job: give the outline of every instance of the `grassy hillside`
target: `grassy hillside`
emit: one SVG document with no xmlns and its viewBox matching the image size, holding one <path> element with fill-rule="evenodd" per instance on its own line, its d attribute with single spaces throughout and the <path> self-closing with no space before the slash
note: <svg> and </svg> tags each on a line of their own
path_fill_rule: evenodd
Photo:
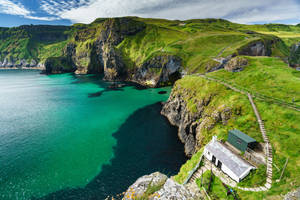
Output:
<svg viewBox="0 0 300 200">
<path fill-rule="evenodd" d="M 275 182 L 280 176 L 280 172 L 273 166 L 273 184 L 271 190 L 264 192 L 255 193 L 242 191 L 238 190 L 238 194 L 241 199 L 281 199 L 280 194 L 284 194 L 300 186 L 299 176 L 300 177 L 299 165 L 300 156 L 298 147 L 300 142 L 300 123 L 299 125 L 300 116 L 299 112 L 276 105 L 272 104 L 254 98 L 254 100 L 264 121 L 267 133 L 274 150 L 274 156 L 273 161 L 278 168 L 282 169 L 287 158 L 290 159 L 282 180 L 278 183 Z M 233 91 L 220 84 L 195 76 L 188 76 L 178 81 L 177 80 L 174 90 L 185 96 L 185 100 L 191 112 L 194 112 L 195 107 L 195 103 L 206 97 L 213 95 L 212 101 L 206 109 L 212 111 L 223 105 L 229 106 L 235 111 L 233 117 L 229 120 L 227 126 L 220 123 L 212 129 L 206 132 L 203 136 L 203 144 L 207 144 L 213 135 L 217 135 L 221 139 L 227 140 L 228 130 L 234 129 L 238 129 L 246 133 L 260 142 L 263 142 L 256 119 L 246 95 L 241 94 Z M 187 176 L 189 171 L 195 166 L 198 161 L 200 154 L 193 155 L 192 159 L 182 166 L 180 172 L 175 178 L 178 182 L 182 183 Z M 253 76 L 252 83 L 264 85 L 265 81 L 262 79 L 256 79 Z M 282 77 L 290 76 L 290 70 L 281 71 Z M 243 79 L 243 72 L 239 72 L 234 75 Z M 253 176 L 256 180 L 258 177 L 260 182 L 264 182 L 265 177 L 261 177 Z M 281 81 L 277 84 L 281 87 L 288 83 Z M 223 70 L 219 73 L 226 73 Z M 269 68 L 269 73 L 273 70 Z M 252 88 L 251 83 L 248 88 Z M 285 69 L 286 65 L 281 67 Z M 251 183 L 253 180 L 247 180 Z M 297 98 L 300 97 L 298 92 Z M 212 74 L 217 74 L 217 71 Z"/>
<path fill-rule="evenodd" d="M 253 26 L 237 24 L 221 19 L 208 19 L 180 21 L 174 21 L 159 19 L 149 19 L 130 17 L 132 23 L 144 23 L 146 27 L 144 30 L 136 34 L 126 36 L 122 42 L 116 48 L 121 53 L 127 68 L 132 69 L 140 65 L 149 59 L 157 55 L 175 55 L 182 59 L 185 69 L 189 73 L 200 72 L 204 72 L 219 64 L 213 59 L 217 57 L 224 57 L 234 54 L 238 54 L 238 50 L 250 44 L 255 41 L 263 41 L 265 44 L 270 43 L 272 50 L 272 55 L 284 58 L 289 57 L 289 45 L 296 41 L 280 40 L 277 36 L 281 37 L 286 30 L 286 27 L 279 27 L 280 34 L 270 35 L 278 32 L 267 27 L 269 25 Z M 75 24 L 71 27 L 61 26 L 24 26 L 12 28 L 0 28 L 0 60 L 8 59 L 13 60 L 24 59 L 29 60 L 34 59 L 40 62 L 44 62 L 49 57 L 59 57 L 63 55 L 63 51 L 68 43 L 72 43 L 76 45 L 76 54 L 78 58 L 78 63 L 82 67 L 87 67 L 91 61 L 85 58 L 92 56 L 92 47 L 102 30 L 106 28 L 102 25 L 109 19 L 104 19 L 100 18 L 89 24 Z M 296 26 L 289 26 L 292 32 L 288 32 L 291 35 L 300 34 L 300 29 Z"/>
<path fill-rule="evenodd" d="M 225 57 L 234 54 L 238 54 L 238 50 L 255 41 L 269 41 L 279 39 L 275 36 L 267 35 L 256 33 L 250 33 L 245 30 L 242 30 L 243 25 L 238 25 L 225 20 L 217 19 L 178 21 L 173 21 L 154 19 L 142 19 L 139 18 L 135 19 L 147 23 L 147 27 L 144 31 L 133 36 L 127 37 L 118 47 L 123 53 L 129 66 L 142 64 L 146 60 L 158 54 L 168 54 L 175 55 L 182 58 L 186 71 L 190 73 L 200 72 L 204 72 L 208 70 L 213 66 L 217 64 L 214 58 L 219 57 Z M 283 42 L 279 42 L 272 46 L 274 50 L 273 53 L 274 56 L 284 57 L 288 56 L 289 52 L 288 48 Z"/>
<path fill-rule="evenodd" d="M 216 78 L 220 80 L 223 80 L 237 87 L 246 89 L 252 93 L 257 93 L 283 101 L 289 103 L 293 103 L 296 105 L 300 106 L 300 82 L 299 80 L 300 76 L 300 72 L 293 69 L 288 66 L 288 65 L 278 58 L 268 57 L 246 57 L 249 61 L 249 65 L 245 67 L 243 71 L 239 72 L 240 73 L 229 72 L 223 69 L 218 71 L 207 74 L 207 76 Z"/>
<path fill-rule="evenodd" d="M 62 51 L 67 42 L 67 40 L 71 34 L 71 28 L 64 26 L 19 26 L 21 27 L 9 28 L 0 28 L 0 60 L 4 60 L 6 58 L 11 61 L 12 60 L 18 60 L 22 59 L 29 60 L 33 59 L 40 60 L 44 60 L 48 57 L 55 56 L 61 56 L 63 52 Z"/>
</svg>

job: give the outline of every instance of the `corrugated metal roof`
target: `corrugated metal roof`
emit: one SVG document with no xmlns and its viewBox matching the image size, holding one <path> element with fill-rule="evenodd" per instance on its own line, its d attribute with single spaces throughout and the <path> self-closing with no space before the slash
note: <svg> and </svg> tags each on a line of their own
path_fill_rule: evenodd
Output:
<svg viewBox="0 0 300 200">
<path fill-rule="evenodd" d="M 230 130 L 229 132 L 231 133 L 242 140 L 248 143 L 256 142 L 256 140 L 242 132 L 238 130 Z"/>
<path fill-rule="evenodd" d="M 212 140 L 209 144 L 207 144 L 205 148 L 211 153 L 219 160 L 228 168 L 238 177 L 241 177 L 247 170 L 251 169 L 255 168 L 254 167 L 247 163 L 247 162 L 240 158 L 232 152 L 222 144 L 216 140 Z"/>
</svg>

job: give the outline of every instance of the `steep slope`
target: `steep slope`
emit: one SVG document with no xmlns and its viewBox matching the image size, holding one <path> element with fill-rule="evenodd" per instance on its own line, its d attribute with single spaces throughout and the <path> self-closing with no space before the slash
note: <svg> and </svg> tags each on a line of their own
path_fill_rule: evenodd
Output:
<svg viewBox="0 0 300 200">
<path fill-rule="evenodd" d="M 232 57 L 239 55 L 262 56 L 278 56 L 287 61 L 290 51 L 286 43 L 277 36 L 263 34 L 247 30 L 247 26 L 232 23 L 228 21 L 219 19 L 211 19 L 180 21 L 174 21 L 158 19 L 146 19 L 134 17 L 99 19 L 90 24 L 76 24 L 70 27 L 60 26 L 23 26 L 9 29 L 5 28 L 0 28 L 0 55 L 1 66 L 9 67 L 14 66 L 33 66 L 38 63 L 45 64 L 47 73 L 55 73 L 74 72 L 78 74 L 97 73 L 104 73 L 104 78 L 108 80 L 127 80 L 150 86 L 157 87 L 174 83 L 182 74 L 213 71 L 223 67 L 226 62 Z"/>
</svg>

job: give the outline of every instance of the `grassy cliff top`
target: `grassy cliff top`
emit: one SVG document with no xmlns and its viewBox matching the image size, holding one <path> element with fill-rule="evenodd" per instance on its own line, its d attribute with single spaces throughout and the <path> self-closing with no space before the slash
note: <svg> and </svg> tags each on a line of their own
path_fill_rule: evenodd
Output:
<svg viewBox="0 0 300 200">
<path fill-rule="evenodd" d="M 63 55 L 63 50 L 67 44 L 71 42 L 77 45 L 78 54 L 86 54 L 90 53 L 91 49 L 86 47 L 94 43 L 103 29 L 107 28 L 104 24 L 108 21 L 112 21 L 117 22 L 122 19 L 127 19 L 131 22 L 125 25 L 119 22 L 118 26 L 133 26 L 138 23 L 142 23 L 146 26 L 143 31 L 125 37 L 122 43 L 116 46 L 123 56 L 127 67 L 135 67 L 156 55 L 175 55 L 181 58 L 187 72 L 191 73 L 196 72 L 203 72 L 216 64 L 215 57 L 224 57 L 234 54 L 241 48 L 254 41 L 273 41 L 282 38 L 284 42 L 280 42 L 273 47 L 278 50 L 273 52 L 273 56 L 287 57 L 289 53 L 289 45 L 300 40 L 300 38 L 294 36 L 300 33 L 300 27 L 288 25 L 245 25 L 233 23 L 226 20 L 218 19 L 199 19 L 183 21 L 173 20 L 128 17 L 126 18 L 114 18 L 110 19 L 100 18 L 89 24 L 75 24 L 71 26 L 23 26 L 11 28 L 0 28 L 0 60 L 18 60 L 22 59 L 29 60 L 33 59 L 42 62 L 49 57 L 58 57 Z"/>
<path fill-rule="evenodd" d="M 241 199 L 281 199 L 281 194 L 285 194 L 290 191 L 300 186 L 299 176 L 300 177 L 299 165 L 300 155 L 299 148 L 300 134 L 300 115 L 298 111 L 274 104 L 255 98 L 254 100 L 256 105 L 265 124 L 266 131 L 273 148 L 273 163 L 277 166 L 273 168 L 273 183 L 272 188 L 268 191 L 255 193 L 238 190 L 238 194 Z M 213 111 L 224 105 L 229 106 L 233 111 L 233 115 L 226 125 L 219 123 L 212 129 L 206 132 L 203 137 L 205 137 L 204 144 L 208 143 L 213 135 L 217 135 L 219 139 L 227 140 L 228 131 L 234 129 L 238 129 L 246 133 L 260 142 L 263 142 L 256 118 L 249 101 L 246 95 L 241 94 L 230 89 L 221 84 L 196 76 L 188 76 L 176 82 L 173 92 L 181 95 L 192 113 L 195 108 L 195 103 L 205 98 L 212 96 L 211 103 L 207 106 L 203 112 L 208 113 Z M 252 78 L 251 84 L 247 77 L 251 78 L 251 74 L 246 70 L 243 72 L 238 72 L 231 76 L 242 78 L 231 79 L 232 81 L 245 80 L 244 87 L 253 90 L 252 86 L 261 84 L 267 87 L 271 83 L 255 77 L 255 72 Z M 182 167 L 179 174 L 175 176 L 175 180 L 181 183 L 185 180 L 190 170 L 195 167 L 201 154 L 197 153 Z M 285 66 L 275 66 L 275 72 L 277 67 L 282 77 L 274 88 L 285 88 L 289 90 L 289 83 L 284 81 L 285 77 L 292 78 L 291 71 L 287 70 Z M 255 173 L 243 182 L 250 188 L 253 184 L 260 183 L 264 184 L 266 177 L 258 175 Z M 287 158 L 289 158 L 289 162 L 283 176 L 282 180 L 278 183 L 275 181 L 280 178 L 281 171 L 278 171 L 276 167 L 282 170 Z M 214 76 L 228 73 L 222 70 L 222 71 L 212 73 Z M 279 93 L 273 91 L 273 93 L 269 93 L 270 96 L 275 96 Z M 261 87 L 258 87 L 258 91 L 262 92 L 265 90 L 260 90 Z M 272 70 L 265 69 L 261 69 L 270 72 Z M 239 110 L 239 114 L 236 114 L 235 110 Z M 258 58 L 263 60 L 267 58 Z M 264 67 L 260 65 L 256 67 Z M 286 96 L 283 92 L 282 96 Z"/>
</svg>

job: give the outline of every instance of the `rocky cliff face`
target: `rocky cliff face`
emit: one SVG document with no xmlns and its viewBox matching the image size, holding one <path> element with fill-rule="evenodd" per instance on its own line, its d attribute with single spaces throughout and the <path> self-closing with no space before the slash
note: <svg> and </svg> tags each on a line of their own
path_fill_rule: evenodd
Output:
<svg viewBox="0 0 300 200">
<path fill-rule="evenodd" d="M 122 53 L 118 50 L 117 46 L 128 36 L 137 34 L 144 29 L 146 25 L 143 23 L 130 18 L 116 18 L 112 19 L 107 19 L 95 30 L 100 30 L 94 42 L 86 42 L 87 38 L 91 39 L 86 36 L 86 32 L 92 30 L 83 30 L 75 35 L 74 42 L 68 43 L 64 50 L 64 56 L 56 59 L 55 63 L 52 58 L 46 60 L 47 73 L 55 73 L 74 72 L 77 74 L 100 73 L 104 73 L 104 80 L 115 81 L 123 80 L 132 81 L 145 85 L 153 87 L 157 87 L 172 83 L 180 77 L 180 71 L 182 67 L 180 59 L 174 56 L 168 55 L 163 55 L 154 57 L 141 64 L 140 66 L 130 67 L 125 65 Z"/>
<path fill-rule="evenodd" d="M 177 80 L 180 78 L 180 70 L 182 70 L 182 68 L 181 59 L 178 58 L 174 56 L 157 56 L 147 61 L 141 66 L 140 66 L 134 74 L 132 80 L 141 84 L 146 85 L 153 87 L 157 87 L 165 85 L 172 84 Z"/>
<path fill-rule="evenodd" d="M 36 68 L 45 69 L 44 64 L 40 63 L 38 63 L 33 59 L 30 61 L 23 59 L 19 60 L 15 60 L 13 59 L 9 60 L 6 58 L 2 61 L 0 61 L 0 68 L 32 68 Z"/>
<path fill-rule="evenodd" d="M 256 41 L 252 42 L 246 46 L 245 46 L 238 50 L 238 54 L 240 55 L 255 56 L 270 56 L 272 52 L 271 49 L 272 44 L 273 44 L 277 41 L 268 40 L 266 41 Z"/>
<path fill-rule="evenodd" d="M 298 43 L 291 46 L 289 61 L 290 66 L 295 67 L 295 68 L 300 67 L 300 43 Z"/>
<path fill-rule="evenodd" d="M 190 95 L 190 91 L 185 90 L 184 93 L 176 91 L 176 87 L 172 92 L 172 93 L 168 100 L 164 105 L 161 114 L 167 117 L 171 124 L 178 127 L 178 135 L 180 139 L 184 144 L 185 150 L 185 154 L 190 157 L 198 150 L 202 147 L 205 136 L 206 131 L 212 130 L 216 124 L 220 122 L 226 124 L 230 118 L 232 113 L 231 108 L 224 105 L 217 107 L 214 111 L 210 112 L 205 109 L 211 102 L 213 95 L 205 97 L 198 101 L 197 106 L 196 112 L 191 112 L 187 107 L 187 100 Z"/>
</svg>

